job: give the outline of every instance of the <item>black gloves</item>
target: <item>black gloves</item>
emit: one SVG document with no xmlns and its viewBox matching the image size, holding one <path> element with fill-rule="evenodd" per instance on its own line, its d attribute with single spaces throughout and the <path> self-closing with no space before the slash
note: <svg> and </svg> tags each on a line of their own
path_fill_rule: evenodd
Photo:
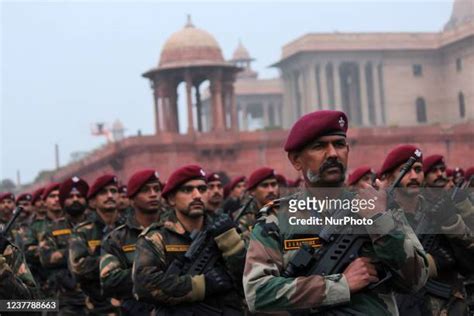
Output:
<svg viewBox="0 0 474 316">
<path fill-rule="evenodd" d="M 230 291 L 233 287 L 233 283 L 231 278 L 225 270 L 219 267 L 217 267 L 209 271 L 204 274 L 205 280 L 205 297 L 218 293 L 224 293 Z"/>
<path fill-rule="evenodd" d="M 429 213 L 431 217 L 438 225 L 443 226 L 449 226 L 455 224 L 457 220 L 457 216 L 455 212 L 455 208 L 454 204 L 449 195 L 444 195 L 437 200 L 432 208 L 430 213 Z"/>
<path fill-rule="evenodd" d="M 210 229 L 210 232 L 213 237 L 216 237 L 229 230 L 233 228 L 236 228 L 237 226 L 233 220 L 227 215 L 223 214 L 216 218 L 213 224 Z"/>
</svg>

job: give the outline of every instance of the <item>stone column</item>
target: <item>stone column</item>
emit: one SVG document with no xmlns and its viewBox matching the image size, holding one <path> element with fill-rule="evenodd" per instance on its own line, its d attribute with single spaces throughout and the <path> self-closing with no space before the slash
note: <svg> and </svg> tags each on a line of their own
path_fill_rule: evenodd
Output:
<svg viewBox="0 0 474 316">
<path fill-rule="evenodd" d="M 288 74 L 284 74 L 282 75 L 283 81 L 283 87 L 284 91 L 283 96 L 283 103 L 284 105 L 282 111 L 282 127 L 286 128 L 290 128 L 293 122 L 292 108 L 295 106 L 293 102 L 293 84 L 291 80 L 291 76 Z"/>
<path fill-rule="evenodd" d="M 247 115 L 248 117 L 247 108 L 247 103 L 241 103 L 242 112 L 243 122 L 242 121 L 243 129 L 244 131 L 248 131 L 248 120 Z"/>
<path fill-rule="evenodd" d="M 224 130 L 223 114 L 222 95 L 222 81 L 221 69 L 217 70 L 212 79 L 210 87 L 212 96 L 213 118 L 214 119 L 213 130 L 220 131 Z"/>
<path fill-rule="evenodd" d="M 238 118 L 236 100 L 235 91 L 233 83 L 231 81 L 228 86 L 228 90 L 229 94 L 231 111 L 231 128 L 234 132 L 239 130 L 238 122 Z"/>
<path fill-rule="evenodd" d="M 327 75 L 326 68 L 327 64 L 326 62 L 322 62 L 321 64 L 320 62 L 320 73 L 319 71 L 320 79 L 320 89 L 321 95 L 322 109 L 325 110 L 329 109 L 329 93 L 327 81 Z"/>
<path fill-rule="evenodd" d="M 382 113 L 382 104 L 380 92 L 380 87 L 381 79 L 379 75 L 378 66 L 379 68 L 379 63 L 374 63 L 373 67 L 372 68 L 373 88 L 374 98 L 375 124 L 378 126 L 383 124 Z"/>
<path fill-rule="evenodd" d="M 263 128 L 266 128 L 270 126 L 269 117 L 269 104 L 268 102 L 264 102 L 263 104 L 262 102 L 263 112 Z"/>
<path fill-rule="evenodd" d="M 366 63 L 364 61 L 359 63 L 358 68 L 359 66 L 359 92 L 360 96 L 361 108 L 362 125 L 364 126 L 368 126 L 370 125 L 369 120 L 369 108 L 368 104 L 367 85 L 367 80 L 365 71 L 365 67 Z"/>
<path fill-rule="evenodd" d="M 309 68 L 305 68 L 300 70 L 301 78 L 301 83 L 300 87 L 302 94 L 302 98 L 301 102 L 303 103 L 301 111 L 303 115 L 308 113 L 311 112 L 311 89 L 309 89 L 310 85 L 310 72 L 309 74 L 310 69 Z"/>
<path fill-rule="evenodd" d="M 193 111 L 192 102 L 192 86 L 193 88 L 191 72 L 188 69 L 185 74 L 186 90 L 187 101 L 188 121 L 188 129 L 187 133 L 190 134 L 194 133 Z"/>
<path fill-rule="evenodd" d="M 169 109 L 170 131 L 175 133 L 179 133 L 179 120 L 177 108 L 178 97 L 177 90 L 177 86 L 175 83 L 171 83 L 168 87 L 168 91 L 169 99 L 168 103 Z"/>
<path fill-rule="evenodd" d="M 156 87 L 156 86 L 152 80 L 151 83 L 153 91 L 154 105 L 155 126 L 155 134 L 159 134 L 161 131 L 160 117 L 159 110 L 159 95 L 158 90 Z"/>
<path fill-rule="evenodd" d="M 201 98 L 198 83 L 197 85 L 196 83 L 195 88 L 196 106 L 198 131 L 201 132 L 203 132 L 202 118 L 202 109 Z"/>
<path fill-rule="evenodd" d="M 334 64 L 333 62 L 333 73 L 334 87 L 335 105 L 335 109 L 341 111 L 343 107 L 342 106 L 341 83 L 340 85 L 340 74 L 339 70 L 340 64 L 339 62 L 335 62 Z"/>
</svg>

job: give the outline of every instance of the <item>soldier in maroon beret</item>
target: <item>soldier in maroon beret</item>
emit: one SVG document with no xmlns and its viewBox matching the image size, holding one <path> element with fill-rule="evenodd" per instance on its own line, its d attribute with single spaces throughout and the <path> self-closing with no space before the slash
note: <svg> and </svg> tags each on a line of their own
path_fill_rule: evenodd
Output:
<svg viewBox="0 0 474 316">
<path fill-rule="evenodd" d="M 428 156 L 423 159 L 424 183 L 425 187 L 445 188 L 448 182 L 446 171 L 446 164 L 443 156 L 436 154 Z"/>
<path fill-rule="evenodd" d="M 3 192 L 5 193 L 0 193 L 0 224 L 6 224 L 10 219 L 13 211 L 15 207 L 15 197 L 13 193 L 9 192 Z"/>
<path fill-rule="evenodd" d="M 222 213 L 222 207 L 224 196 L 224 190 L 221 177 L 219 174 L 214 172 L 207 175 L 206 179 L 208 186 L 208 195 L 206 205 L 206 211 L 210 212 L 211 215 L 219 214 Z"/>
<path fill-rule="evenodd" d="M 82 179 L 76 176 L 72 176 L 61 183 L 53 183 L 46 187 L 43 193 L 43 198 L 48 209 L 47 214 L 50 220 L 46 230 L 40 237 L 39 244 L 39 257 L 43 268 L 46 272 L 48 279 L 47 283 L 51 287 L 47 290 L 56 294 L 58 298 L 60 314 L 86 314 L 86 297 L 78 285 L 77 282 L 69 270 L 67 261 L 69 241 L 74 226 L 85 220 L 84 212 L 87 206 L 87 196 L 88 184 Z M 64 207 L 64 213 L 62 207 Z"/>
<path fill-rule="evenodd" d="M 238 223 L 238 227 L 244 239 L 248 240 L 253 227 L 256 221 L 258 211 L 266 204 L 278 198 L 279 198 L 280 192 L 279 184 L 274 169 L 267 167 L 261 167 L 261 168 L 254 170 L 248 179 L 247 186 L 247 190 L 249 195 L 250 201 L 244 201 L 242 207 L 233 214 L 234 220 Z"/>
<path fill-rule="evenodd" d="M 127 186 L 125 185 L 120 185 L 119 188 L 119 195 L 117 208 L 119 213 L 118 224 L 124 224 L 126 220 L 127 216 L 131 214 L 133 210 L 131 206 L 131 202 L 128 196 L 127 191 Z"/>
<path fill-rule="evenodd" d="M 241 300 L 238 293 L 238 285 L 231 280 L 241 280 L 243 263 L 245 256 L 245 250 L 244 243 L 236 230 L 234 222 L 226 215 L 222 214 L 214 218 L 205 215 L 205 207 L 207 192 L 206 174 L 200 166 L 194 165 L 188 165 L 178 169 L 171 174 L 163 191 L 164 196 L 172 207 L 174 212 L 162 226 L 151 226 L 138 238 L 133 269 L 133 274 L 135 297 L 160 306 L 158 314 L 167 315 L 184 315 L 189 313 L 193 315 L 242 315 Z M 191 232 L 196 233 L 200 232 L 205 233 L 206 244 L 215 244 L 220 259 L 214 264 L 203 270 L 192 274 L 186 270 L 179 272 L 175 270 L 168 271 L 169 265 L 185 260 L 184 256 L 193 241 Z M 198 308 L 202 304 L 209 306 L 205 311 Z"/>
<path fill-rule="evenodd" d="M 436 181 L 439 175 L 444 176 L 445 166 L 440 155 L 425 157 L 420 156 L 408 172 L 401 180 L 398 188 L 393 195 L 392 207 L 402 209 L 409 223 L 416 232 L 427 254 L 430 278 L 456 291 L 463 292 L 462 284 L 458 282 L 458 272 L 456 267 L 461 267 L 462 271 L 470 273 L 474 272 L 470 259 L 474 254 L 471 248 L 474 244 L 474 238 L 465 234 L 467 227 L 463 219 L 458 213 L 450 195 L 444 191 L 445 180 L 443 179 L 438 187 Z M 398 305 L 401 315 L 417 315 L 426 310 L 431 310 L 433 315 L 448 314 L 465 314 L 465 308 L 460 300 L 448 305 L 448 299 L 444 299 L 429 291 L 424 291 L 416 295 L 401 295 L 397 296 Z M 389 186 L 393 183 L 407 160 L 420 150 L 412 145 L 400 145 L 389 152 L 383 164 L 380 173 L 387 179 Z M 431 186 L 421 191 L 422 184 L 426 183 L 424 170 L 428 175 L 433 170 L 433 174 L 430 180 Z M 432 244 L 427 234 L 436 234 L 436 240 Z M 464 310 L 464 312 L 453 312 Z"/>
<path fill-rule="evenodd" d="M 348 186 L 352 187 L 354 189 L 362 189 L 366 187 L 367 185 L 371 185 L 372 187 L 373 177 L 375 173 L 369 166 L 362 166 L 357 168 L 350 174 L 347 182 Z"/>
<path fill-rule="evenodd" d="M 408 232 L 412 229 L 400 221 L 395 221 L 395 214 L 388 210 L 385 190 L 379 191 L 369 185 L 356 196 L 343 188 L 348 160 L 349 148 L 346 138 L 348 124 L 346 115 L 339 111 L 324 110 L 306 114 L 296 121 L 289 133 L 285 146 L 290 162 L 297 171 L 303 175 L 307 190 L 271 202 L 259 211 L 259 219 L 255 225 L 248 246 L 243 285 L 250 311 L 265 312 L 301 310 L 303 314 L 310 314 L 312 310 L 323 307 L 325 313 L 339 315 L 369 314 L 374 315 L 398 315 L 394 299 L 398 285 L 408 291 L 415 291 L 424 285 L 427 275 L 427 265 L 423 250 Z M 344 241 L 354 236 L 346 230 L 350 225 L 339 227 L 327 227 L 331 231 L 344 231 L 336 236 L 327 232 L 320 234 L 321 230 L 325 231 L 328 219 L 338 218 L 343 210 L 323 206 L 317 210 L 307 205 L 308 198 L 335 200 L 374 200 L 373 207 L 357 209 L 357 218 L 371 221 L 370 225 L 364 225 L 364 236 L 371 241 L 364 245 L 364 252 L 370 253 L 370 259 L 362 254 L 338 270 L 329 259 L 323 268 L 331 273 L 307 273 L 315 267 L 311 262 L 312 247 L 317 248 L 318 260 L 331 254 L 350 259 L 349 253 L 344 254 L 347 245 Z M 374 259 L 379 268 L 389 270 L 396 275 L 397 288 L 390 282 L 385 284 L 383 293 L 369 289 L 370 284 L 378 281 L 385 275 L 376 269 Z M 321 219 L 323 227 L 305 222 L 309 218 Z M 291 202 L 305 202 L 296 210 L 291 210 Z M 299 224 L 291 221 L 292 218 L 305 220 Z M 370 304 L 375 301 L 384 302 L 383 304 Z M 349 211 L 344 218 L 351 217 Z"/>
<path fill-rule="evenodd" d="M 131 205 L 130 209 L 124 223 L 116 228 L 103 239 L 102 246 L 102 254 L 100 260 L 100 277 L 102 289 L 105 297 L 110 297 L 121 302 L 120 306 L 122 311 L 123 315 L 149 315 L 153 307 L 143 302 L 138 302 L 133 296 L 132 290 L 133 286 L 131 274 L 135 256 L 136 242 L 139 235 L 146 229 L 152 225 L 161 226 L 161 221 L 166 215 L 166 211 L 162 205 L 161 198 L 162 187 L 158 172 L 153 169 L 145 169 L 137 172 L 132 175 L 129 180 L 126 188 L 118 188 L 122 195 L 126 193 Z"/>
<path fill-rule="evenodd" d="M 118 182 L 116 176 L 111 174 L 106 174 L 98 177 L 87 191 L 87 197 L 92 208 L 95 210 L 88 219 L 82 222 L 75 227 L 69 239 L 68 260 L 68 265 L 71 272 L 88 298 L 89 304 L 85 305 L 91 314 L 118 314 L 118 309 L 111 304 L 109 299 L 103 296 L 101 292 L 101 286 L 99 272 L 99 264 L 102 239 L 114 228 L 117 217 Z"/>
<path fill-rule="evenodd" d="M 238 209 L 242 206 L 242 201 L 245 193 L 246 181 L 246 176 L 239 176 L 232 179 L 224 188 L 224 192 L 225 200 L 223 204 L 223 209 L 224 213 L 231 215 Z"/>
</svg>

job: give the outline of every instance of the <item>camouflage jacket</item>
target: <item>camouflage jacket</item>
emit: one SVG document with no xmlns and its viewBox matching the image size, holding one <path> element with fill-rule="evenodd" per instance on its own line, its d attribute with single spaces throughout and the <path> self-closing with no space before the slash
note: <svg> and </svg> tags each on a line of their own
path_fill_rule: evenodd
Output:
<svg viewBox="0 0 474 316">
<path fill-rule="evenodd" d="M 59 302 L 60 306 L 67 305 L 85 306 L 85 296 L 74 277 L 68 268 L 68 242 L 73 230 L 74 224 L 68 217 L 62 217 L 50 222 L 46 231 L 41 238 L 39 244 L 39 257 L 43 268 L 48 270 L 48 287 L 53 291 L 59 293 Z"/>
<path fill-rule="evenodd" d="M 222 308 L 241 309 L 241 303 L 236 289 L 211 297 L 205 297 L 205 279 L 203 274 L 196 275 L 167 273 L 167 269 L 174 259 L 182 260 L 192 241 L 190 235 L 176 218 L 171 215 L 161 226 L 153 225 L 144 230 L 137 240 L 136 249 L 136 255 L 133 267 L 132 276 L 134 283 L 134 293 L 137 299 L 146 301 L 150 303 L 166 306 L 198 302 L 202 302 L 220 309 Z M 244 242 L 234 228 L 214 238 L 222 257 L 215 263 L 225 270 L 240 284 L 243 270 L 243 262 L 245 258 L 245 251 Z M 212 223 L 210 218 L 206 216 L 203 230 L 208 228 Z"/>
<path fill-rule="evenodd" d="M 87 307 L 95 313 L 105 314 L 115 311 L 114 307 L 110 303 L 101 293 L 99 264 L 100 260 L 100 252 L 102 240 L 109 229 L 101 218 L 97 213 L 92 213 L 87 220 L 74 227 L 73 232 L 69 239 L 68 264 L 70 270 L 80 285 L 81 288 L 88 297 L 88 302 Z"/>
<path fill-rule="evenodd" d="M 429 223 L 429 229 L 434 229 L 433 234 L 429 234 L 429 231 L 423 231 L 417 232 L 418 228 L 423 225 L 423 218 L 422 214 L 429 214 L 433 202 L 420 197 L 418 208 L 414 214 L 406 214 L 408 220 L 410 224 L 417 233 L 424 246 L 431 247 L 425 249 L 429 263 L 429 274 L 430 278 L 436 281 L 439 288 L 445 287 L 448 298 L 442 298 L 428 286 L 416 294 L 411 296 L 405 295 L 396 296 L 399 307 L 401 313 L 406 314 L 420 313 L 422 311 L 429 311 L 432 315 L 449 314 L 463 314 L 467 313 L 467 306 L 462 298 L 463 298 L 464 289 L 462 280 L 459 276 L 459 273 L 468 276 L 474 274 L 474 267 L 471 265 L 474 260 L 474 237 L 469 229 L 466 225 L 461 215 L 456 215 L 457 219 L 455 223 L 449 226 L 440 226 L 434 222 Z M 449 297 L 455 298 L 448 306 Z"/>
<path fill-rule="evenodd" d="M 138 237 L 144 228 L 138 224 L 132 213 L 127 219 L 124 225 L 119 226 L 106 236 L 103 241 L 101 248 L 100 269 L 100 277 L 103 294 L 107 297 L 112 297 L 120 299 L 125 298 L 129 299 L 133 298 L 132 291 L 133 284 L 132 281 L 132 267 L 135 254 L 135 245 Z"/>
<path fill-rule="evenodd" d="M 251 200 L 247 200 L 243 202 L 242 206 L 233 214 L 235 216 L 234 221 L 237 223 L 239 232 L 241 233 L 242 237 L 245 241 L 249 240 L 252 229 L 256 222 L 257 213 L 259 212 L 255 199 L 252 198 Z"/>
<path fill-rule="evenodd" d="M 288 201 L 300 195 L 282 198 L 266 205 L 259 213 L 259 218 L 251 234 L 247 255 L 243 280 L 246 299 L 250 311 L 285 311 L 299 309 L 322 309 L 330 314 L 359 315 L 399 315 L 394 298 L 394 291 L 415 292 L 424 285 L 428 276 L 428 262 L 420 243 L 400 210 L 389 210 L 375 219 L 372 225 L 364 228 L 370 241 L 362 255 L 375 259 L 394 276 L 379 290 L 365 289 L 356 293 L 351 293 L 345 276 L 341 273 L 329 275 L 316 275 L 289 277 L 282 276 L 290 260 L 299 248 L 291 245 L 305 242 L 310 239 L 321 243 L 320 247 L 325 247 L 326 241 L 319 239 L 318 226 L 307 226 L 306 232 L 297 240 L 291 230 L 281 230 L 292 214 L 288 210 Z M 319 212 L 314 216 L 323 216 Z"/>
<path fill-rule="evenodd" d="M 21 235 L 22 241 L 21 243 L 24 251 L 27 262 L 30 264 L 40 265 L 39 254 L 39 240 L 41 240 L 47 229 L 51 221 L 48 217 L 39 217 L 35 214 L 32 219 L 32 222 L 28 229 Z"/>
<path fill-rule="evenodd" d="M 37 287 L 34 279 L 27 264 L 23 254 L 19 248 L 10 243 L 1 256 L 5 258 L 5 261 L 9 268 L 0 272 L 0 299 L 33 299 L 37 297 Z"/>
</svg>

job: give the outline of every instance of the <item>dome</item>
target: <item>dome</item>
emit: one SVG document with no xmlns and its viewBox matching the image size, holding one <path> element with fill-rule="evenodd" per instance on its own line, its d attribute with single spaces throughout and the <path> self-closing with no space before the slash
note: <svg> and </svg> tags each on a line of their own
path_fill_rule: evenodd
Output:
<svg viewBox="0 0 474 316">
<path fill-rule="evenodd" d="M 225 63 L 220 46 L 213 36 L 206 31 L 195 27 L 188 16 L 188 21 L 183 29 L 171 35 L 163 46 L 158 67 L 159 69 L 166 68 L 174 68 L 190 66 L 220 65 Z"/>
<path fill-rule="evenodd" d="M 241 41 L 240 40 L 238 46 L 235 50 L 233 54 L 233 58 L 231 58 L 235 61 L 242 60 L 250 60 L 252 59 L 248 51 L 243 45 Z"/>
<path fill-rule="evenodd" d="M 474 21 L 474 0 L 454 0 L 453 5 L 452 13 L 450 19 L 446 24 L 444 28 L 446 30 L 452 29 L 464 24 L 469 23 Z"/>
</svg>

